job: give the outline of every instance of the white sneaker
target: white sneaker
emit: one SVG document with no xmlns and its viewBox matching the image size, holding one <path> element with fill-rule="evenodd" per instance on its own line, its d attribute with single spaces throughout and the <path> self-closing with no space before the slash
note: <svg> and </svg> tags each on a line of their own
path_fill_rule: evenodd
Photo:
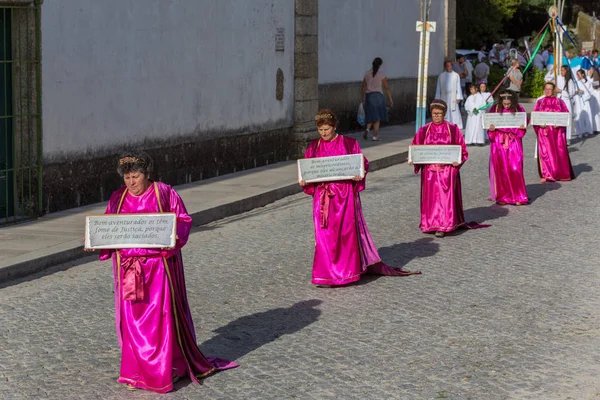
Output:
<svg viewBox="0 0 600 400">
<path fill-rule="evenodd" d="M 377 137 L 375 135 L 372 139 L 372 141 L 379 141 L 381 140 Z"/>
</svg>

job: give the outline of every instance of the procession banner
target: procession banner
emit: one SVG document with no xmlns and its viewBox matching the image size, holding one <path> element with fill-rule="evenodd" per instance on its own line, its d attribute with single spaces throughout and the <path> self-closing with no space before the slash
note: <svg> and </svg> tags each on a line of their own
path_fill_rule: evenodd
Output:
<svg viewBox="0 0 600 400">
<path fill-rule="evenodd" d="M 138 214 L 117 214 L 87 215 L 85 221 L 85 248 L 90 249 L 148 248 L 162 248 L 175 247 L 176 235 L 176 213 L 140 213 Z"/>
<path fill-rule="evenodd" d="M 348 180 L 357 176 L 364 177 L 365 173 L 364 168 L 364 158 L 362 154 L 353 154 L 352 155 L 299 159 L 297 163 L 298 167 L 298 180 L 301 181 L 303 180 L 308 183 L 344 180 Z"/>
<path fill-rule="evenodd" d="M 408 162 L 415 164 L 444 164 L 461 163 L 462 159 L 462 147 L 459 145 L 411 145 L 409 147 Z"/>
<path fill-rule="evenodd" d="M 495 128 L 518 128 L 521 126 L 527 126 L 527 114 L 524 112 L 520 112 L 512 113 L 506 112 L 508 113 L 487 113 L 483 114 L 482 123 L 484 129 L 489 129 L 490 125 L 494 125 Z"/>
<path fill-rule="evenodd" d="M 566 127 L 570 126 L 570 120 L 571 120 L 569 112 L 535 112 L 535 111 L 531 113 L 531 124 L 535 126 L 555 126 Z"/>
</svg>

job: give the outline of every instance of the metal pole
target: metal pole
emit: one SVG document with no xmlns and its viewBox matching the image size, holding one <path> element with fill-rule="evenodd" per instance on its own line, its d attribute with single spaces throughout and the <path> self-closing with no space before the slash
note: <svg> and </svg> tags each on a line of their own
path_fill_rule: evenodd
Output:
<svg viewBox="0 0 600 400">
<path fill-rule="evenodd" d="M 421 13 L 422 21 L 417 22 L 417 29 L 420 33 L 420 37 L 418 75 L 418 80 L 416 116 L 416 131 L 425 124 L 426 120 L 427 84 L 428 80 L 429 45 L 430 43 L 430 32 L 435 32 L 435 22 L 428 21 L 430 8 L 431 4 L 431 0 L 421 0 Z"/>
<path fill-rule="evenodd" d="M 423 90 L 422 83 L 423 79 L 424 41 L 424 31 L 426 28 L 426 23 L 424 6 L 425 8 L 424 0 L 420 1 L 421 20 L 417 22 L 417 29 L 420 33 L 419 50 L 418 73 L 417 85 L 416 118 L 416 131 L 424 124 L 424 120 L 421 119 L 422 113 L 420 108 L 420 104 L 422 103 Z"/>
<path fill-rule="evenodd" d="M 421 120 L 423 126 L 426 121 L 426 111 L 427 107 L 426 104 L 427 98 L 428 76 L 429 51 L 430 41 L 430 33 L 432 30 L 432 24 L 429 20 L 429 15 L 431 4 L 431 0 L 428 0 L 427 5 L 425 11 L 425 19 L 426 23 L 425 28 L 425 40 L 423 74 L 422 104 L 422 116 Z"/>
<path fill-rule="evenodd" d="M 417 91 L 416 114 L 416 131 L 422 126 L 421 119 L 421 112 L 420 107 L 422 96 L 422 84 L 423 74 L 422 76 L 423 68 L 423 39 L 424 33 L 422 30 L 420 33 L 419 57 L 418 66 L 418 75 L 417 84 L 418 86 Z"/>
</svg>

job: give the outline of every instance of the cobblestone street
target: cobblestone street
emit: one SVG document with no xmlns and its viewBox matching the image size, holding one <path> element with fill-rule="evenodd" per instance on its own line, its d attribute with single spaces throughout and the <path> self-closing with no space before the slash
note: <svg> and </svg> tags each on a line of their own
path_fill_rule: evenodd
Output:
<svg viewBox="0 0 600 400">
<path fill-rule="evenodd" d="M 419 231 L 419 178 L 406 163 L 369 174 L 362 202 L 369 229 L 385 263 L 423 272 L 419 277 L 366 277 L 358 284 L 329 290 L 310 285 L 313 250 L 313 233 L 310 197 L 299 194 L 254 211 L 196 228 L 184 252 L 188 296 L 202 352 L 234 360 L 242 366 L 207 378 L 202 386 L 181 380 L 176 391 L 163 396 L 143 391 L 131 392 L 117 382 L 120 356 L 115 330 L 111 264 L 90 258 L 0 286 L 0 399 L 368 399 L 574 399 L 600 399 L 600 287 L 599 262 L 600 189 L 599 136 L 571 145 L 571 156 L 578 180 L 561 183 L 539 183 L 534 153 L 535 135 L 530 127 L 525 139 L 526 177 L 531 204 L 523 207 L 497 206 L 488 201 L 488 147 L 469 147 L 470 158 L 461 171 L 466 219 L 492 224 L 488 229 L 461 231 L 440 239 Z"/>
</svg>

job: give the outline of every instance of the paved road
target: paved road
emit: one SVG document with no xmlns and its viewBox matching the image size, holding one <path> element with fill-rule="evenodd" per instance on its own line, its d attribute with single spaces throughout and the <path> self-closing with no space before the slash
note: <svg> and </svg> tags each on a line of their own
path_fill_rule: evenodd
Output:
<svg viewBox="0 0 600 400">
<path fill-rule="evenodd" d="M 419 180 L 405 164 L 370 174 L 363 200 L 366 218 L 382 256 L 388 263 L 423 270 L 423 276 L 369 278 L 357 285 L 335 289 L 317 289 L 310 284 L 313 241 L 309 197 L 300 194 L 252 212 L 197 228 L 184 252 L 188 291 L 202 351 L 238 361 L 242 366 L 207 379 L 202 387 L 182 381 L 177 391 L 163 397 L 140 391 L 131 393 L 117 383 L 119 351 L 114 331 L 111 265 L 88 259 L 73 265 L 58 267 L 50 273 L 0 287 L 0 398 L 91 399 L 451 399 L 600 399 L 599 239 L 600 209 L 599 163 L 600 137 L 572 145 L 572 158 L 579 179 L 563 184 L 540 184 L 532 157 L 534 138 L 531 130 L 526 137 L 526 173 L 532 205 L 521 207 L 501 207 L 488 203 L 487 148 L 470 148 L 471 158 L 462 170 L 464 203 L 468 219 L 490 222 L 493 226 L 440 239 L 419 232 Z"/>
</svg>

